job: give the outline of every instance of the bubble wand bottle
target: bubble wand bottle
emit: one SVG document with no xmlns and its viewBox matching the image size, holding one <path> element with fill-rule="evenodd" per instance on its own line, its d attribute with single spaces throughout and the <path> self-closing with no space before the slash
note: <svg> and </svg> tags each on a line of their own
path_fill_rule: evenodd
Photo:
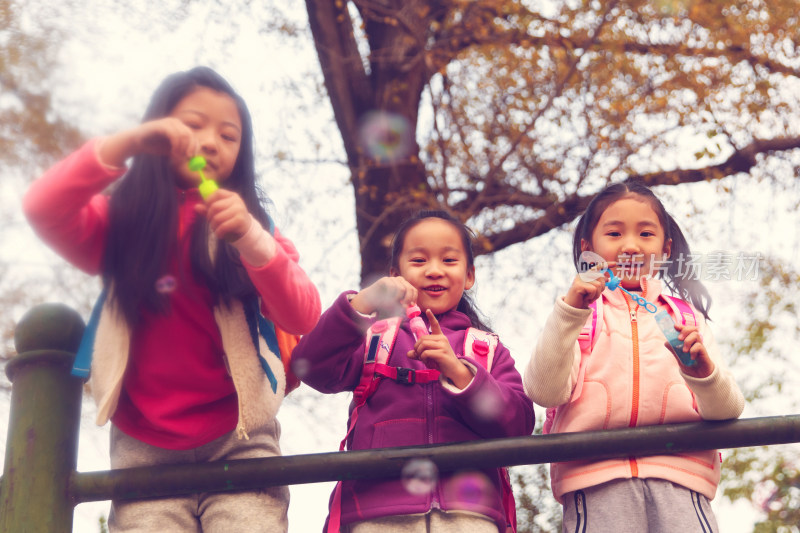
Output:
<svg viewBox="0 0 800 533">
<path fill-rule="evenodd" d="M 207 178 L 203 172 L 206 165 L 206 160 L 201 156 L 193 156 L 188 163 L 188 167 L 190 170 L 199 174 L 201 178 L 201 182 L 198 188 L 203 200 L 207 200 L 209 196 L 219 188 L 219 187 L 215 181 Z"/>
<path fill-rule="evenodd" d="M 428 329 L 421 316 L 421 309 L 416 305 L 411 305 L 406 310 L 406 314 L 409 319 L 409 326 L 416 340 L 428 334 Z"/>
</svg>

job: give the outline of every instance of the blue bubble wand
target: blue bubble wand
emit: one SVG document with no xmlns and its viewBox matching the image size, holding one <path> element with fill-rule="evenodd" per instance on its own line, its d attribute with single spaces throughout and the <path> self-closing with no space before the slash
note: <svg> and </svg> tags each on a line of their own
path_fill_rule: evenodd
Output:
<svg viewBox="0 0 800 533">
<path fill-rule="evenodd" d="M 606 287 L 613 291 L 618 288 L 622 291 L 630 296 L 632 300 L 649 312 L 652 313 L 656 313 L 658 309 L 657 309 L 656 305 L 648 301 L 643 297 L 633 293 L 620 286 L 621 279 L 614 274 L 610 269 L 606 269 L 603 271 L 609 274 L 610 278 L 606 283 Z"/>
</svg>

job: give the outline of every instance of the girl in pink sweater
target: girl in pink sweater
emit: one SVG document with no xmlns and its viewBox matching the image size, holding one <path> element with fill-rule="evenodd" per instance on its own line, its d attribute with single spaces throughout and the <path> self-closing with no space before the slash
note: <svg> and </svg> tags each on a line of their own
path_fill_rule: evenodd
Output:
<svg viewBox="0 0 800 533">
<path fill-rule="evenodd" d="M 684 272 L 691 252 L 683 234 L 657 197 L 645 186 L 630 181 L 609 186 L 592 200 L 577 225 L 573 246 L 576 267 L 588 254 L 604 262 L 621 280 L 621 287 L 638 297 L 605 286 L 609 278 L 598 269 L 578 274 L 564 297 L 557 300 L 524 374 L 525 390 L 535 403 L 549 408 L 545 431 L 572 432 L 735 418 L 742 413 L 744 398 L 723 362 L 713 336 L 705 321 L 710 298 L 694 272 Z M 714 497 L 720 474 L 720 455 L 714 450 L 652 457 L 629 457 L 597 461 L 577 461 L 551 464 L 551 481 L 554 495 L 563 505 L 563 530 L 587 532 L 717 532 L 717 525 L 708 501 Z M 686 312 L 674 326 L 688 364 L 683 364 L 644 305 L 651 310 L 671 309 L 663 291 L 662 283 L 685 302 Z"/>
<path fill-rule="evenodd" d="M 259 313 L 288 334 L 304 334 L 312 329 L 321 313 L 318 291 L 299 265 L 296 248 L 272 226 L 256 183 L 251 119 L 244 101 L 223 78 L 209 68 L 199 67 L 167 77 L 156 90 L 141 124 L 101 139 L 93 139 L 34 182 L 24 199 L 24 210 L 38 235 L 69 261 L 90 274 L 101 274 L 106 294 L 96 332 L 90 386 L 98 407 L 98 425 L 111 420 L 111 465 L 113 469 L 162 464 L 192 463 L 279 455 L 279 426 L 275 416 L 286 390 L 286 374 L 279 358 L 261 336 Z M 110 531 L 287 531 L 288 487 L 276 487 L 268 490 L 234 493 L 210 493 L 155 500 L 111 502 Z M 188 168 L 189 159 L 199 154 L 206 159 L 205 176 L 221 186 L 204 200 L 198 191 L 199 175 Z"/>
</svg>

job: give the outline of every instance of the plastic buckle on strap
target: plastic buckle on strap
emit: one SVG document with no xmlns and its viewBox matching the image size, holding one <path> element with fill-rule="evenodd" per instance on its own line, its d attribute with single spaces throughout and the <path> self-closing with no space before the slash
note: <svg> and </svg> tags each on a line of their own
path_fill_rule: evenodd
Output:
<svg viewBox="0 0 800 533">
<path fill-rule="evenodd" d="M 397 369 L 397 375 L 396 382 L 408 385 L 416 383 L 416 372 L 414 369 L 399 367 Z"/>
</svg>

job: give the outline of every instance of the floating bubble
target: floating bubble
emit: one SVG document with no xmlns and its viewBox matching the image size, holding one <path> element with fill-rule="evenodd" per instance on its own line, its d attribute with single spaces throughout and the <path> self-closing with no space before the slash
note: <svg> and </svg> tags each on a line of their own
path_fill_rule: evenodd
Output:
<svg viewBox="0 0 800 533">
<path fill-rule="evenodd" d="M 484 420 L 495 420 L 499 418 L 504 408 L 503 401 L 497 391 L 492 390 L 482 389 L 476 393 L 470 402 L 470 406 L 472 410 L 476 415 Z"/>
<path fill-rule="evenodd" d="M 296 377 L 302 380 L 308 373 L 310 369 L 310 362 L 306 359 L 291 359 L 291 368 Z"/>
<path fill-rule="evenodd" d="M 177 280 L 171 275 L 166 275 L 157 280 L 155 287 L 157 292 L 164 294 L 173 292 L 177 286 Z"/>
<path fill-rule="evenodd" d="M 476 471 L 474 472 L 465 472 L 457 474 L 447 481 L 444 488 L 445 497 L 459 506 L 468 509 L 477 509 L 489 506 L 491 503 L 495 488 L 485 474 Z"/>
<path fill-rule="evenodd" d="M 438 479 L 438 469 L 432 461 L 427 459 L 410 459 L 404 466 L 401 472 L 401 481 L 405 490 L 411 494 L 418 495 L 428 494 L 434 490 Z"/>
<path fill-rule="evenodd" d="M 404 117 L 398 114 L 385 111 L 374 111 L 369 113 L 363 118 L 359 127 L 359 137 L 361 145 L 370 156 L 382 161 L 395 161 L 406 157 L 410 154 L 413 143 L 412 133 L 408 120 Z"/>
<path fill-rule="evenodd" d="M 586 282 L 591 282 L 605 275 L 603 271 L 608 267 L 607 261 L 597 253 L 588 250 L 582 252 L 579 257 L 578 264 L 578 270 L 580 279 Z"/>
</svg>

